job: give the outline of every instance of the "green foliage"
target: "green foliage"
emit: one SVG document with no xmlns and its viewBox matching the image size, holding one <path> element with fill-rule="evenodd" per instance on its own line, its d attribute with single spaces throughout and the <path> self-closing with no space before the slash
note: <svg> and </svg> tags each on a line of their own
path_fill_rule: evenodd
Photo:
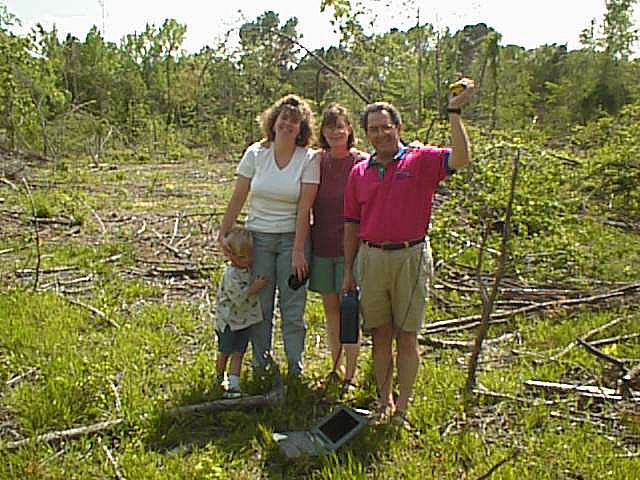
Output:
<svg viewBox="0 0 640 480">
<path fill-rule="evenodd" d="M 146 151 L 151 159 L 173 158 L 178 145 L 206 147 L 209 151 L 235 156 L 260 136 L 254 118 L 280 96 L 294 91 L 314 100 L 319 112 L 328 102 L 339 101 L 355 112 L 362 110 L 362 98 L 391 101 L 402 110 L 407 132 L 418 133 L 419 139 L 442 139 L 431 130 L 444 115 L 448 83 L 457 79 L 460 72 L 477 80 L 476 100 L 464 114 L 483 128 L 529 128 L 533 124 L 548 136 L 559 140 L 570 134 L 569 125 L 584 125 L 605 115 L 615 115 L 626 105 L 638 99 L 638 63 L 629 59 L 629 50 L 637 36 L 630 19 L 633 1 L 609 1 L 600 36 L 596 31 L 583 35 L 584 49 L 568 52 L 565 45 L 547 45 L 528 51 L 514 45 L 502 46 L 500 33 L 482 23 L 454 32 L 419 23 L 406 31 L 393 29 L 386 33 L 367 35 L 364 27 L 374 8 L 359 1 L 321 1 L 320 10 L 333 12 L 333 24 L 342 35 L 339 46 L 311 52 L 329 63 L 339 75 L 330 74 L 312 55 L 304 55 L 296 18 L 284 20 L 269 10 L 238 28 L 240 43 L 237 48 L 227 39 L 190 56 L 181 50 L 187 27 L 169 18 L 161 26 L 147 25 L 144 31 L 127 35 L 119 46 L 105 41 L 94 26 L 82 41 L 69 35 L 61 42 L 55 29 L 47 31 L 41 26 L 26 38 L 11 33 L 8 27 L 17 20 L 4 9 L 0 33 L 0 80 L 5 87 L 0 94 L 0 143 L 40 151 L 46 156 L 61 157 L 88 155 L 99 161 L 112 149 L 133 148 Z M 417 6 L 410 1 L 402 8 L 411 9 Z"/>
<path fill-rule="evenodd" d="M 608 215 L 612 213 L 615 217 L 635 221 L 640 218 L 640 172 L 638 160 L 640 149 L 640 102 L 625 107 L 616 118 L 606 116 L 583 127 L 574 127 L 573 143 L 583 148 L 591 146 L 590 155 L 587 159 L 587 167 L 581 187 L 584 192 L 589 194 L 589 202 L 594 205 L 594 211 Z"/>
</svg>

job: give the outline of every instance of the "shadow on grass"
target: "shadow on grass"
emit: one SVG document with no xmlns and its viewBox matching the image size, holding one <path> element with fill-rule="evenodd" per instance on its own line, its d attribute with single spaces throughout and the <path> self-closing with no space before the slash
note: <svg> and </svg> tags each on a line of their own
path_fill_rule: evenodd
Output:
<svg viewBox="0 0 640 480">
<path fill-rule="evenodd" d="M 289 377 L 284 377 L 285 396 L 280 402 L 240 409 L 231 409 L 207 413 L 173 415 L 169 410 L 161 411 L 151 420 L 148 429 L 149 434 L 145 439 L 148 448 L 166 455 L 189 455 L 203 449 L 214 449 L 227 458 L 232 458 L 241 463 L 250 463 L 268 478 L 306 478 L 320 469 L 341 470 L 344 463 L 361 470 L 379 458 L 393 441 L 393 437 L 386 428 L 374 429 L 369 428 L 335 453 L 315 457 L 306 456 L 293 460 L 286 458 L 272 438 L 272 432 L 309 430 L 320 419 L 332 411 L 336 403 L 330 399 L 335 398 L 323 383 Z M 186 393 L 175 403 L 175 407 L 187 406 L 221 399 L 221 392 L 206 392 L 194 390 Z M 243 385 L 245 392 L 250 395 L 264 393 L 270 389 L 272 379 L 262 380 L 252 379 Z"/>
</svg>

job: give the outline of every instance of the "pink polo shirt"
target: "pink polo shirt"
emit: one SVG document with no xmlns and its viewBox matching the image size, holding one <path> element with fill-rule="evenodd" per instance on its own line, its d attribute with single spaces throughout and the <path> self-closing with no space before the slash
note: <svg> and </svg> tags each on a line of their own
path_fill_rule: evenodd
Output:
<svg viewBox="0 0 640 480">
<path fill-rule="evenodd" d="M 431 215 L 432 199 L 438 184 L 451 172 L 446 165 L 451 149 L 429 146 L 417 148 L 401 147 L 394 160 L 383 169 L 382 164 L 375 162 L 375 156 L 356 165 L 352 168 L 346 187 L 344 199 L 344 209 L 345 223 L 359 223 L 359 239 L 376 243 L 409 241 L 422 238 L 427 231 Z"/>
</svg>

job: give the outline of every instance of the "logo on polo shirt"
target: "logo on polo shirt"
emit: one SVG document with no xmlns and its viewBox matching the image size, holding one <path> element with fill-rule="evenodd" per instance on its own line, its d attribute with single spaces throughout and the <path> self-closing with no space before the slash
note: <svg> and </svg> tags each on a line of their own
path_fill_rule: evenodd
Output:
<svg viewBox="0 0 640 480">
<path fill-rule="evenodd" d="M 394 172 L 394 177 L 401 179 L 410 178 L 413 176 L 411 171 L 409 170 L 396 170 L 398 171 Z"/>
</svg>

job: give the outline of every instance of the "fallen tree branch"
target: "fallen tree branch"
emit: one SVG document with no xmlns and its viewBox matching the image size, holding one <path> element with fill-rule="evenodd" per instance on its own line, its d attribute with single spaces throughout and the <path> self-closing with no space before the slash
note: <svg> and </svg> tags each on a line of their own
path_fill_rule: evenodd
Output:
<svg viewBox="0 0 640 480">
<path fill-rule="evenodd" d="M 37 222 L 39 224 L 54 225 L 77 226 L 82 225 L 80 221 L 72 217 L 64 218 L 66 217 L 57 217 L 49 218 L 37 217 L 34 213 L 34 216 L 29 218 L 29 221 L 33 222 Z"/>
<path fill-rule="evenodd" d="M 168 243 L 164 241 L 160 241 L 161 245 L 163 246 L 173 253 L 176 257 L 181 258 L 185 257 L 184 256 L 182 252 L 172 245 L 171 244 L 170 242 Z"/>
<path fill-rule="evenodd" d="M 78 267 L 70 266 L 63 266 L 61 267 L 54 267 L 47 269 L 40 269 L 39 272 L 43 274 L 58 273 L 71 271 L 78 270 Z M 25 269 L 17 269 L 14 273 L 18 276 L 26 276 L 30 275 L 34 273 L 38 273 L 38 269 L 23 268 Z"/>
<path fill-rule="evenodd" d="M 172 245 L 176 237 L 178 232 L 181 215 L 179 212 L 176 215 L 176 217 L 173 231 L 172 236 L 168 243 L 170 244 L 168 245 Z"/>
<path fill-rule="evenodd" d="M 120 325 L 114 320 L 108 317 L 105 313 L 94 307 L 77 300 L 61 295 L 66 301 L 74 305 L 87 309 L 100 318 L 106 321 L 110 324 L 116 328 L 120 328 Z"/>
<path fill-rule="evenodd" d="M 627 372 L 624 363 L 611 355 L 607 354 L 593 346 L 587 342 L 578 337 L 577 340 L 579 344 L 583 346 L 586 350 L 599 358 L 608 362 L 623 372 Z"/>
<path fill-rule="evenodd" d="M 480 326 L 480 321 L 474 321 L 476 322 L 467 323 L 447 328 L 443 328 L 432 330 L 427 331 L 424 336 L 418 336 L 419 340 L 429 335 L 437 333 L 453 333 L 461 331 L 465 331 L 473 329 Z M 506 319 L 499 319 L 495 320 L 491 320 L 489 325 L 505 324 L 508 320 Z"/>
<path fill-rule="evenodd" d="M 509 318 L 519 314 L 524 314 L 553 307 L 580 305 L 586 303 L 595 303 L 599 301 L 621 296 L 633 290 L 640 290 L 640 282 L 629 284 L 605 293 L 581 298 L 556 300 L 552 301 L 539 303 L 529 306 L 507 311 L 495 313 L 491 315 L 491 320 Z M 463 325 L 481 320 L 483 315 L 472 315 L 463 317 L 431 323 L 425 326 L 425 334 L 440 332 L 445 330 L 450 327 Z"/>
<path fill-rule="evenodd" d="M 550 400 L 533 399 L 525 397 L 522 397 L 500 392 L 491 391 L 482 386 L 479 386 L 474 389 L 475 394 L 497 399 L 502 400 L 507 400 L 519 402 L 534 406 L 541 405 L 555 405 L 559 403 L 563 403 L 565 401 Z"/>
<path fill-rule="evenodd" d="M 463 341 L 465 340 L 452 340 L 440 339 L 427 336 L 420 336 L 418 339 L 419 344 L 429 346 L 435 348 L 451 348 L 464 351 L 468 351 L 472 349 L 475 343 L 473 340 Z M 506 341 L 511 339 L 516 335 L 512 333 L 507 333 L 492 339 L 485 339 L 484 344 L 490 345 Z"/>
<path fill-rule="evenodd" d="M 200 277 L 200 272 L 210 270 L 214 270 L 220 267 L 206 266 L 201 266 L 199 267 L 186 267 L 181 269 L 175 268 L 167 268 L 153 267 L 152 272 L 164 276 L 185 276 L 193 278 L 197 278 Z"/>
<path fill-rule="evenodd" d="M 4 177 L 0 177 L 0 181 L 11 187 L 14 191 L 18 191 L 18 187 L 12 182 L 10 180 L 3 176 Z"/>
<path fill-rule="evenodd" d="M 281 401 L 284 395 L 282 389 L 275 391 L 273 390 L 263 395 L 255 395 L 243 397 L 236 399 L 223 399 L 191 405 L 174 408 L 166 412 L 169 416 L 188 415 L 206 413 L 260 406 Z"/>
<path fill-rule="evenodd" d="M 15 376 L 5 382 L 5 385 L 10 386 L 11 386 L 19 382 L 19 381 L 37 371 L 36 367 L 32 367 L 25 372 L 21 374 Z"/>
<path fill-rule="evenodd" d="M 101 218 L 95 210 L 85 201 L 81 199 L 80 201 L 84 204 L 84 205 L 90 212 L 95 219 L 101 229 L 103 238 L 105 235 L 107 230 Z"/>
<path fill-rule="evenodd" d="M 593 346 L 604 346 L 612 344 L 621 342 L 622 341 L 634 339 L 640 337 L 640 333 L 634 333 L 632 334 L 621 335 L 592 341 L 588 342 Z"/>
<path fill-rule="evenodd" d="M 506 463 L 516 458 L 520 455 L 521 451 L 519 448 L 515 448 L 509 455 L 499 462 L 491 467 L 486 473 L 480 476 L 477 480 L 485 480 L 491 477 L 492 474 L 500 467 Z"/>
<path fill-rule="evenodd" d="M 550 382 L 531 380 L 527 380 L 523 384 L 529 388 L 541 389 L 548 392 L 574 393 L 580 396 L 596 400 L 619 401 L 624 398 L 613 389 L 604 387 L 589 385 L 578 385 L 562 383 Z M 634 402 L 640 403 L 640 397 L 630 399 Z"/>
<path fill-rule="evenodd" d="M 92 425 L 65 430 L 52 432 L 34 437 L 6 443 L 3 447 L 10 450 L 14 450 L 24 446 L 32 444 L 49 443 L 62 440 L 68 440 L 78 438 L 82 436 L 112 429 L 117 426 L 123 423 L 125 419 L 117 419 L 97 423 Z"/>
<path fill-rule="evenodd" d="M 165 413 L 172 416 L 197 414 L 245 408 L 277 403 L 281 401 L 284 397 L 284 388 L 279 370 L 276 363 L 270 358 L 269 363 L 273 369 L 274 375 L 273 387 L 269 392 L 263 395 L 255 395 L 237 398 L 238 399 L 223 399 L 197 404 L 178 407 L 169 410 Z"/>
<path fill-rule="evenodd" d="M 102 447 L 109 462 L 113 468 L 114 474 L 117 480 L 126 480 L 126 479 L 122 474 L 120 471 L 119 467 L 115 458 L 112 454 L 109 448 L 105 445 L 102 446 Z"/>
<path fill-rule="evenodd" d="M 595 335 L 602 332 L 607 329 L 617 324 L 621 321 L 626 319 L 628 317 L 619 317 L 598 327 L 591 330 L 578 338 L 581 338 L 586 341 Z M 571 342 L 562 350 L 550 358 L 551 361 L 554 361 L 563 356 L 574 348 L 578 344 L 577 340 Z M 595 341 L 591 344 L 595 346 Z"/>
</svg>

